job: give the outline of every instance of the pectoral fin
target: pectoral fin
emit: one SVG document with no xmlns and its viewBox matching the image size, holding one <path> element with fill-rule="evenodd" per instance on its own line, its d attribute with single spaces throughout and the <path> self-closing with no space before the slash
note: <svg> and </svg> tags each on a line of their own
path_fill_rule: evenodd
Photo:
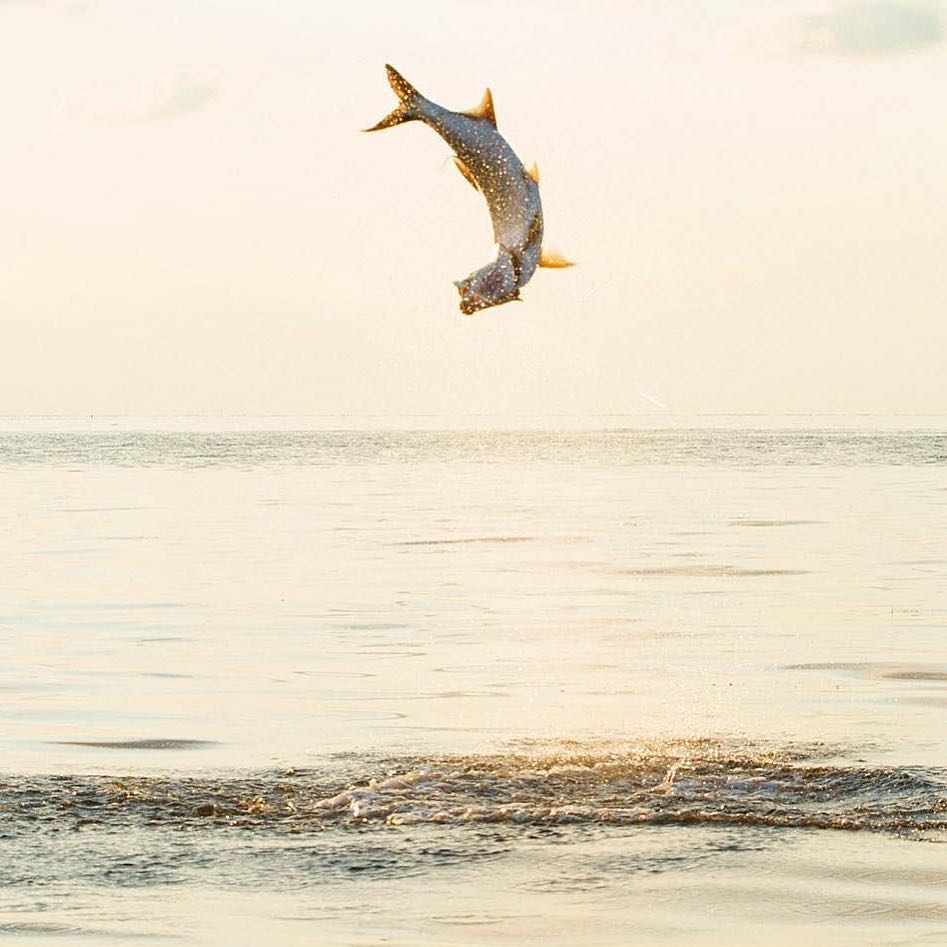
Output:
<svg viewBox="0 0 947 947">
<path fill-rule="evenodd" d="M 556 251 L 544 248 L 543 247 L 538 266 L 548 268 L 564 268 L 576 265 L 573 261 L 568 260 Z"/>
<path fill-rule="evenodd" d="M 454 161 L 455 165 L 463 176 L 471 185 L 475 190 L 480 191 L 480 187 L 467 166 L 461 159 L 455 156 Z"/>
<path fill-rule="evenodd" d="M 528 176 L 538 185 L 540 182 L 540 177 L 539 170 L 537 165 L 534 161 L 527 171 Z"/>
<path fill-rule="evenodd" d="M 475 108 L 461 113 L 476 118 L 486 118 L 496 129 L 497 125 L 491 91 L 487 88 L 479 105 Z"/>
</svg>

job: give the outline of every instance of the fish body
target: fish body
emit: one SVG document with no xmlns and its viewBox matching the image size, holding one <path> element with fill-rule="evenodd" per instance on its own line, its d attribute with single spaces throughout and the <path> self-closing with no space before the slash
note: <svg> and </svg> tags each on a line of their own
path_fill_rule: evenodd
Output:
<svg viewBox="0 0 947 947">
<path fill-rule="evenodd" d="M 425 98 L 389 64 L 386 68 L 389 81 L 399 100 L 398 107 L 368 131 L 374 131 L 410 121 L 422 121 L 439 134 L 454 152 L 456 164 L 463 175 L 486 199 L 498 248 L 497 258 L 455 284 L 460 294 L 460 310 L 467 314 L 521 298 L 519 292 L 540 265 L 561 266 L 572 265 L 561 258 L 551 255 L 544 263 L 542 250 L 543 216 L 536 169 L 528 171 L 497 129 L 491 93 L 488 89 L 478 107 L 468 112 L 451 111 Z"/>
</svg>

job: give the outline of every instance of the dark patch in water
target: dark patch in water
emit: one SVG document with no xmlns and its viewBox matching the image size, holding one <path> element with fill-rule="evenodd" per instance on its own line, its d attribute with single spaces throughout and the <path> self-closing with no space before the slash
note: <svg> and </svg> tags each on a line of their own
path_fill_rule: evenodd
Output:
<svg viewBox="0 0 947 947">
<path fill-rule="evenodd" d="M 817 662 L 790 665 L 786 666 L 786 670 L 833 670 L 855 673 L 877 680 L 886 680 L 943 683 L 947 682 L 947 670 L 943 670 L 941 665 L 903 664 L 885 664 L 873 662 Z"/>
<path fill-rule="evenodd" d="M 96 748 L 130 750 L 177 750 L 196 749 L 218 745 L 216 741 L 194 739 L 161 738 L 157 739 L 148 739 L 121 741 L 80 741 L 46 741 L 50 744 L 80 746 Z"/>
</svg>

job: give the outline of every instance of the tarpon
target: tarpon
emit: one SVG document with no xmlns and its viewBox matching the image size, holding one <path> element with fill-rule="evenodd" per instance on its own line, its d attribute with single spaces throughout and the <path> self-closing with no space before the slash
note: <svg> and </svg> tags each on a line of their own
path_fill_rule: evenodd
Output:
<svg viewBox="0 0 947 947">
<path fill-rule="evenodd" d="M 497 129 L 491 92 L 487 88 L 479 107 L 465 112 L 451 111 L 425 98 L 390 65 L 386 65 L 389 82 L 399 100 L 398 106 L 377 124 L 365 131 L 376 131 L 410 121 L 422 121 L 440 135 L 453 150 L 455 164 L 470 184 L 484 195 L 489 209 L 498 250 L 496 259 L 455 284 L 460 294 L 460 310 L 466 314 L 519 299 L 520 290 L 532 277 L 537 267 L 563 267 L 573 265 L 557 254 L 542 249 L 543 217 L 539 189 L 539 176 L 535 163 L 528 171 Z"/>
</svg>

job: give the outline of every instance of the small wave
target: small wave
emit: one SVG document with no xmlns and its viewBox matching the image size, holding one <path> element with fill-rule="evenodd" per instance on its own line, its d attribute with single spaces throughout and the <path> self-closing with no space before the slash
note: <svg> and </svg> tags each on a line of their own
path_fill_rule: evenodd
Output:
<svg viewBox="0 0 947 947">
<path fill-rule="evenodd" d="M 129 826 L 228 827 L 325 831 L 350 827 L 493 824 L 537 826 L 596 825 L 736 825 L 930 834 L 947 832 L 947 769 L 832 765 L 817 758 L 817 750 L 741 748 L 705 741 L 601 747 L 570 744 L 492 755 L 341 759 L 323 770 L 290 771 L 229 778 L 59 776 L 0 779 L 0 804 L 5 820 L 34 828 L 42 824 L 101 825 L 117 829 Z"/>
<path fill-rule="evenodd" d="M 536 541 L 537 537 L 523 536 L 496 536 L 494 537 L 481 537 L 438 539 L 414 540 L 405 541 L 395 544 L 401 546 L 442 546 L 476 544 L 509 544 Z"/>
<path fill-rule="evenodd" d="M 634 576 L 702 577 L 727 578 L 746 578 L 776 576 L 796 576 L 809 574 L 811 570 L 805 570 L 782 568 L 742 568 L 726 564 L 708 565 L 672 565 L 626 569 L 620 570 L 620 574 Z"/>
<path fill-rule="evenodd" d="M 27 936 L 39 938 L 44 937 L 64 937 L 73 938 L 94 936 L 99 937 L 107 937 L 111 933 L 106 931 L 89 929 L 76 926 L 49 922 L 16 921 L 0 923 L 0 935 Z"/>
</svg>

